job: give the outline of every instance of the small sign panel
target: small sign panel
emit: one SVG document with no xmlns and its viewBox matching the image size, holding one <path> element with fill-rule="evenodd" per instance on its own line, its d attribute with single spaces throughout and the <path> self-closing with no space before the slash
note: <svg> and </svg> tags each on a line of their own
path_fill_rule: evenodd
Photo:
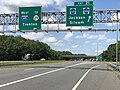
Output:
<svg viewBox="0 0 120 90">
<path fill-rule="evenodd" d="M 86 1 L 83 1 L 79 2 L 74 2 L 75 7 L 77 4 L 78 6 L 81 5 L 93 5 L 93 1 L 88 1 L 84 2 Z"/>
</svg>

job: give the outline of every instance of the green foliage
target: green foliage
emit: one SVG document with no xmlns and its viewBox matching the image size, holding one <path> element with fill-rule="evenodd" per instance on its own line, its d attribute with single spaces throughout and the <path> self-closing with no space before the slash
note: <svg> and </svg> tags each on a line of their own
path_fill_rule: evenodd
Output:
<svg viewBox="0 0 120 90">
<path fill-rule="evenodd" d="M 101 54 L 103 58 L 103 60 L 108 61 L 116 61 L 116 44 L 113 44 L 109 45 L 109 46 L 105 52 L 104 50 L 102 54 Z M 118 53 L 120 59 L 120 43 L 119 41 L 118 48 Z"/>
<path fill-rule="evenodd" d="M 117 76 L 120 81 L 120 75 Z"/>
<path fill-rule="evenodd" d="M 0 35 L 0 60 L 4 60 L 2 61 L 9 60 L 21 60 L 23 56 L 24 57 L 27 54 L 33 54 L 33 55 L 32 59 L 35 60 L 41 60 L 39 59 L 44 58 L 48 60 L 58 60 L 62 58 L 61 54 L 62 52 L 61 53 L 57 51 L 52 50 L 47 44 L 37 41 L 32 40 L 28 40 L 19 36 L 16 37 L 12 36 L 6 36 L 2 35 L 1 37 Z"/>
<path fill-rule="evenodd" d="M 71 55 L 73 54 L 69 51 L 59 51 L 60 54 L 65 55 Z"/>
</svg>

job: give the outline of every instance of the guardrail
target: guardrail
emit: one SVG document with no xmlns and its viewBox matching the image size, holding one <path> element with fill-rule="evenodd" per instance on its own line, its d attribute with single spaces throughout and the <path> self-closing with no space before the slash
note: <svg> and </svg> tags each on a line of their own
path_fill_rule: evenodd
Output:
<svg viewBox="0 0 120 90">
<path fill-rule="evenodd" d="M 111 67 L 119 71 L 120 73 L 120 66 L 114 65 L 116 64 L 111 64 Z"/>
</svg>

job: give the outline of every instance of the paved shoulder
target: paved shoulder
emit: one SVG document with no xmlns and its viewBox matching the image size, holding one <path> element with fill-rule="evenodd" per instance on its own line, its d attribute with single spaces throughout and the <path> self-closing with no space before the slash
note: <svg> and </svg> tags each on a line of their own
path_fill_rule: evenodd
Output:
<svg viewBox="0 0 120 90">
<path fill-rule="evenodd" d="M 117 74 L 115 72 L 117 71 L 111 71 L 106 68 L 104 64 L 103 63 L 100 67 L 96 67 L 98 68 L 92 70 L 89 74 L 83 81 L 81 85 L 76 89 L 78 90 L 120 90 L 120 81 L 117 77 Z"/>
</svg>

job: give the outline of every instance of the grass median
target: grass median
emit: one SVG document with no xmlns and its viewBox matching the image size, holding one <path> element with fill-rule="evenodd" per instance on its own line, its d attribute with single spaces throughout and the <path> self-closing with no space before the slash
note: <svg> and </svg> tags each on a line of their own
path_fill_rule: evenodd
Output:
<svg viewBox="0 0 120 90">
<path fill-rule="evenodd" d="M 0 64 L 0 69 L 13 68 L 18 68 L 22 67 L 33 66 L 37 65 L 46 64 L 59 63 L 66 62 L 68 61 L 62 60 L 47 60 L 45 61 L 8 61 L 4 62 L 6 61 L 1 61 Z"/>
</svg>

